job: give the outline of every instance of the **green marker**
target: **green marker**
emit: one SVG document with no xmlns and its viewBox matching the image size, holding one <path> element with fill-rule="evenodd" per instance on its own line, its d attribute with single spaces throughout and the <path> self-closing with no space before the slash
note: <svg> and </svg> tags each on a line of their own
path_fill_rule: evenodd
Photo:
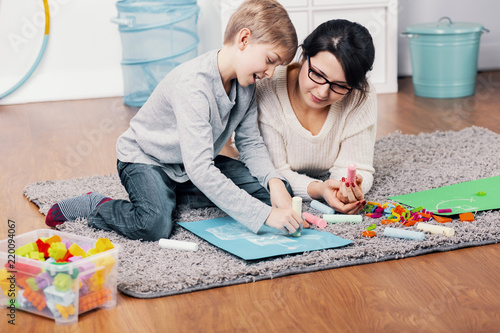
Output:
<svg viewBox="0 0 500 333">
<path fill-rule="evenodd" d="M 292 207 L 302 218 L 302 198 L 300 197 L 293 197 L 292 200 Z M 303 223 L 301 222 L 298 229 L 297 229 L 295 233 L 292 234 L 292 236 L 297 237 L 301 236 L 301 232 L 303 227 Z"/>
<path fill-rule="evenodd" d="M 329 223 L 349 222 L 354 223 L 358 223 L 362 222 L 362 216 L 360 215 L 348 215 L 334 214 L 336 215 L 330 214 L 323 214 L 323 219 Z"/>
</svg>

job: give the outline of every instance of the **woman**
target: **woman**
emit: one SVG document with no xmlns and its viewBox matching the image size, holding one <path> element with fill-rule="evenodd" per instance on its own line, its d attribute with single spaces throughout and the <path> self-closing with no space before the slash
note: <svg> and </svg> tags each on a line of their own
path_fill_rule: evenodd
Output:
<svg viewBox="0 0 500 333">
<path fill-rule="evenodd" d="M 295 196 L 299 196 L 306 200 L 323 200 L 338 212 L 349 214 L 357 214 L 366 203 L 363 195 L 372 187 L 374 170 L 373 165 L 374 146 L 376 135 L 377 101 L 375 91 L 368 81 L 366 75 L 372 68 L 374 60 L 374 47 L 372 39 L 367 29 L 360 25 L 346 20 L 331 20 L 320 25 L 307 37 L 302 45 L 302 54 L 300 62 L 276 69 L 273 77 L 260 80 L 257 84 L 257 98 L 259 110 L 259 127 L 276 169 L 289 181 Z M 355 163 L 357 167 L 356 182 L 350 183 L 345 182 L 349 163 Z M 329 179 L 323 181 L 318 178 L 324 179 L 326 174 L 330 174 Z"/>
</svg>

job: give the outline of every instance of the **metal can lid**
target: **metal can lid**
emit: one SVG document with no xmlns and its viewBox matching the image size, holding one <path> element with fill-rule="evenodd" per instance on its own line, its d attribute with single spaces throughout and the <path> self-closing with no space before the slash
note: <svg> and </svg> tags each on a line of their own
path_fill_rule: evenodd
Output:
<svg viewBox="0 0 500 333">
<path fill-rule="evenodd" d="M 477 23 L 467 22 L 453 22 L 449 17 L 443 17 L 437 22 L 427 23 L 423 23 L 411 25 L 406 27 L 406 31 L 409 33 L 418 34 L 430 34 L 434 35 L 455 34 L 459 34 L 480 32 L 484 29 L 483 25 Z"/>
</svg>

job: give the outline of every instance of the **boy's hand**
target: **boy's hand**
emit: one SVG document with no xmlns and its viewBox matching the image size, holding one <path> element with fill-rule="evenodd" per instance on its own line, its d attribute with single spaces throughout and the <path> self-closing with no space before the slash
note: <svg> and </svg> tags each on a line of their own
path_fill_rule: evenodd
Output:
<svg viewBox="0 0 500 333">
<path fill-rule="evenodd" d="M 291 208 L 273 208 L 265 223 L 268 226 L 287 233 L 291 234 L 295 233 L 299 226 L 302 222 L 301 216 Z"/>
<path fill-rule="evenodd" d="M 268 184 L 270 192 L 271 202 L 273 208 L 292 208 L 292 198 L 287 190 L 285 185 L 281 179 L 275 178 L 270 179 Z"/>
</svg>

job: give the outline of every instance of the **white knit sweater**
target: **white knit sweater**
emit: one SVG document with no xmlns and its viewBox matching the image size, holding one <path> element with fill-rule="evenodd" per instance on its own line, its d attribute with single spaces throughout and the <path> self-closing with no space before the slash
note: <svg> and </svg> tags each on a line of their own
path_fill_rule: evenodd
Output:
<svg viewBox="0 0 500 333">
<path fill-rule="evenodd" d="M 313 135 L 301 125 L 292 108 L 287 91 L 287 67 L 278 67 L 272 79 L 265 79 L 257 81 L 257 96 L 259 112 L 259 127 L 275 167 L 290 183 L 295 196 L 299 196 L 306 200 L 312 200 L 307 192 L 308 185 L 318 177 L 329 172 L 332 179 L 340 179 L 347 176 L 347 166 L 353 162 L 357 164 L 357 172 L 363 176 L 362 190 L 367 193 L 373 184 L 373 162 L 377 117 L 377 100 L 374 88 L 370 87 L 371 91 L 363 104 L 355 109 L 351 106 L 343 107 L 340 101 L 332 104 L 326 120 L 321 130 L 317 135 Z"/>
</svg>

